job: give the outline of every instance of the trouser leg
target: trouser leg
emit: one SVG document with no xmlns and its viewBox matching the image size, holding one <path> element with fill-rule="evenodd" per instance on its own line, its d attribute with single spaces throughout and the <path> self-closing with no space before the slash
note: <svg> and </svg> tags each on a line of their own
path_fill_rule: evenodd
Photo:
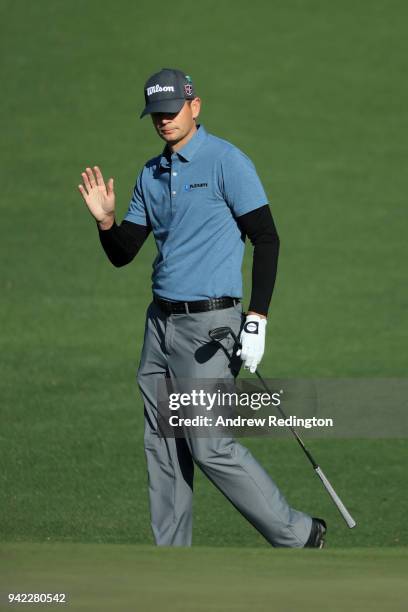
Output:
<svg viewBox="0 0 408 612">
<path fill-rule="evenodd" d="M 193 463 L 189 448 L 184 439 L 166 438 L 159 434 L 157 419 L 157 392 L 158 384 L 165 379 L 167 372 L 165 344 L 166 320 L 154 305 L 149 308 L 146 323 L 144 343 L 138 375 L 138 383 L 143 397 L 145 419 L 144 442 L 148 473 L 148 488 L 152 530 L 156 544 L 164 546 L 191 546 L 192 530 Z"/>
<path fill-rule="evenodd" d="M 303 547 L 309 536 L 311 528 L 311 517 L 290 507 L 275 483 L 255 459 L 247 448 L 230 438 L 190 438 L 188 442 L 194 460 L 204 473 L 231 502 L 250 523 L 274 546 L 289 547 Z"/>
<path fill-rule="evenodd" d="M 310 516 L 291 508 L 274 482 L 246 448 L 231 438 L 195 437 L 192 429 L 186 429 L 185 434 L 187 443 L 195 462 L 205 474 L 247 519 L 273 546 L 296 547 L 303 547 L 309 537 L 312 521 Z M 173 320 L 172 342 L 169 357 L 169 369 L 172 379 L 187 378 L 196 379 L 213 378 L 232 379 L 234 375 L 227 356 L 222 349 L 209 342 L 208 330 L 220 326 L 230 326 L 238 334 L 241 321 L 239 309 L 235 308 L 193 315 L 174 315 Z M 232 342 L 225 347 L 231 350 Z"/>
</svg>

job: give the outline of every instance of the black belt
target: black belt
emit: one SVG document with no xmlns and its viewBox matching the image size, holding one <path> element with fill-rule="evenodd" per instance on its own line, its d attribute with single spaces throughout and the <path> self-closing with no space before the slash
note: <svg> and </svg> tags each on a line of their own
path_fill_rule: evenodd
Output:
<svg viewBox="0 0 408 612">
<path fill-rule="evenodd" d="M 213 298 L 206 300 L 183 302 L 179 301 L 175 302 L 160 298 L 154 295 L 153 298 L 154 303 L 160 307 L 166 314 L 184 314 L 204 312 L 229 308 L 234 306 L 242 301 L 238 298 L 228 297 Z"/>
</svg>

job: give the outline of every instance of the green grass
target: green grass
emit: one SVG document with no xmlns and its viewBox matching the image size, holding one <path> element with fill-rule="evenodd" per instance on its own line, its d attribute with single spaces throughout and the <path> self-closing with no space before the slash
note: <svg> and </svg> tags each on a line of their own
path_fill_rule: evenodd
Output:
<svg viewBox="0 0 408 612">
<path fill-rule="evenodd" d="M 105 545 L 41 544 L 14 544 L 0 547 L 1 596 L 4 602 L 7 592 L 66 592 L 69 608 L 76 611 L 89 610 L 110 610 L 154 612 L 163 609 L 173 612 L 195 611 L 210 612 L 236 611 L 240 612 L 274 610 L 278 612 L 292 612 L 297 609 L 306 612 L 343 612 L 348 609 L 358 612 L 402 611 L 406 609 L 408 556 L 406 549 L 396 549 L 297 551 L 250 548 L 245 550 L 232 548 L 160 549 L 144 546 Z M 62 606 L 37 606 L 55 611 Z M 5 605 L 1 609 L 12 609 Z"/>
<path fill-rule="evenodd" d="M 115 177 L 119 217 L 125 213 L 136 175 L 144 161 L 162 149 L 148 118 L 139 122 L 144 79 L 162 66 L 179 66 L 193 75 L 203 100 L 202 122 L 209 131 L 234 142 L 253 159 L 270 197 L 282 244 L 278 279 L 268 325 L 268 342 L 262 372 L 269 377 L 404 377 L 407 370 L 406 198 L 407 190 L 407 82 L 406 3 L 401 0 L 363 2 L 283 1 L 204 0 L 196 7 L 183 0 L 169 7 L 168 3 L 72 1 L 16 2 L 1 0 L 0 11 L 4 57 L 1 74 L 4 91 L 0 99 L 2 188 L 1 193 L 1 323 L 0 540 L 151 544 L 142 438 L 143 411 L 135 380 L 150 289 L 150 270 L 155 248 L 151 239 L 131 266 L 122 270 L 112 269 L 99 246 L 96 230 L 76 189 L 83 166 L 98 163 L 106 175 Z M 331 547 L 394 547 L 407 545 L 406 440 L 313 440 L 312 449 L 359 523 L 353 532 L 344 526 L 296 445 L 291 441 L 249 440 L 248 445 L 277 481 L 293 506 L 329 518 Z M 266 548 L 264 541 L 199 474 L 196 488 L 194 541 L 196 545 L 233 546 Z M 243 269 L 248 296 L 251 257 L 248 251 Z"/>
</svg>

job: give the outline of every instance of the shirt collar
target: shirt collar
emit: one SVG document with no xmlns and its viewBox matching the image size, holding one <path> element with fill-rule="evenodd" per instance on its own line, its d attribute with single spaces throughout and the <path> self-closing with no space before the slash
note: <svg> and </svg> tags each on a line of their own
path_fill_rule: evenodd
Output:
<svg viewBox="0 0 408 612">
<path fill-rule="evenodd" d="M 190 140 L 178 151 L 175 154 L 186 161 L 191 161 L 199 148 L 207 137 L 207 133 L 203 125 L 199 125 L 197 130 Z M 171 159 L 171 154 L 166 145 L 161 155 L 160 162 L 160 166 L 164 168 L 169 168 Z"/>
</svg>

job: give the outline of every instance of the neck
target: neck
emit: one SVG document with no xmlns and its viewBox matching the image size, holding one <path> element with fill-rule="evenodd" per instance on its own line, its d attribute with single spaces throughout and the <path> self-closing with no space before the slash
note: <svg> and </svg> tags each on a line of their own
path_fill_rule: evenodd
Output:
<svg viewBox="0 0 408 612">
<path fill-rule="evenodd" d="M 180 140 L 173 144 L 169 142 L 169 148 L 172 153 L 177 151 L 181 149 L 192 137 L 197 131 L 197 127 L 195 121 L 190 131 Z"/>
</svg>

